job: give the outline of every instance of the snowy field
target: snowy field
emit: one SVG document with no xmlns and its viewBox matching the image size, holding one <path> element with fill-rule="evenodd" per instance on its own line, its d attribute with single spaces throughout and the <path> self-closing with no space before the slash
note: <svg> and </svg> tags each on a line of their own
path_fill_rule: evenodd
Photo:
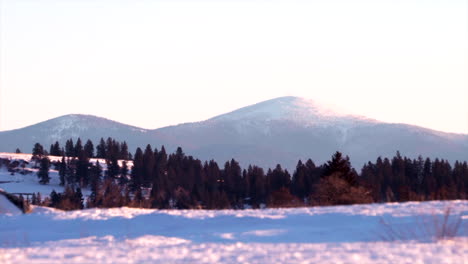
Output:
<svg viewBox="0 0 468 264">
<path fill-rule="evenodd" d="M 22 174 L 17 172 L 12 174 L 4 167 L 0 168 L 0 188 L 11 193 L 35 193 L 39 192 L 43 198 L 50 195 L 53 190 L 60 192 L 64 192 L 64 187 L 59 185 L 60 181 L 58 172 L 52 165 L 49 172 L 50 180 L 49 184 L 43 185 L 39 184 L 39 180 L 37 174 L 38 169 L 34 168 L 34 162 L 31 161 L 32 154 L 22 154 L 0 152 L 0 158 L 7 159 L 11 161 L 25 161 L 29 163 L 25 168 L 28 174 Z M 98 160 L 103 170 L 107 170 L 106 160 L 93 158 L 89 160 L 94 165 Z M 61 161 L 62 157 L 54 156 L 48 156 L 51 161 Z M 90 190 L 86 188 L 82 190 L 84 197 L 90 195 Z M 133 161 L 126 161 L 129 167 L 133 166 Z M 123 160 L 119 160 L 119 165 L 122 165 Z"/>
<path fill-rule="evenodd" d="M 79 211 L 65 212 L 36 206 L 32 213 L 27 215 L 0 215 L 0 263 L 414 263 L 468 263 L 468 200 L 460 201 L 362 205 L 289 209 L 237 210 L 156 210 L 127 208 L 105 209 L 90 209 Z M 451 208 L 446 227 L 460 223 L 456 237 L 440 240 L 436 238 L 443 225 L 444 213 L 447 207 Z M 399 241 L 388 241 L 393 238 L 403 239 Z"/>
</svg>

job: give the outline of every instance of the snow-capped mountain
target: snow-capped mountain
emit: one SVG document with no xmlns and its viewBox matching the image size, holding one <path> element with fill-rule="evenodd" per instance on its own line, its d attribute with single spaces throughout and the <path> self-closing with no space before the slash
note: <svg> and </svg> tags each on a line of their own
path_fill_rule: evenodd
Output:
<svg viewBox="0 0 468 264">
<path fill-rule="evenodd" d="M 282 97 L 242 108 L 238 110 L 197 123 L 192 123 L 159 129 L 154 132 L 160 138 L 164 138 L 167 144 L 175 142 L 183 146 L 191 153 L 203 159 L 213 159 L 223 161 L 234 157 L 244 165 L 250 163 L 259 164 L 265 167 L 272 167 L 278 163 L 290 169 L 294 168 L 298 160 L 310 158 L 317 163 L 325 162 L 337 149 L 350 156 L 353 165 L 359 168 L 369 160 L 375 161 L 378 156 L 391 157 L 398 151 L 403 155 L 415 158 L 419 155 L 433 157 L 439 157 L 451 160 L 466 160 L 468 156 L 468 136 L 441 132 L 410 125 L 385 123 L 359 116 L 346 115 L 310 100 L 294 97 Z"/>
<path fill-rule="evenodd" d="M 269 121 L 277 120 L 292 121 L 306 126 L 317 125 L 328 125 L 335 122 L 357 120 L 375 122 L 376 120 L 369 119 L 364 117 L 348 115 L 332 108 L 329 106 L 313 100 L 290 96 L 286 97 L 282 97 L 262 102 L 249 106 L 209 119 L 213 121 L 218 121 L 222 120 L 227 121 L 236 121 L 241 122 L 246 120 Z"/>
<path fill-rule="evenodd" d="M 281 97 L 242 108 L 201 122 L 189 123 L 152 130 L 147 130 L 92 116 L 74 115 L 64 116 L 18 130 L 0 132 L 0 151 L 13 151 L 18 147 L 25 152 L 29 152 L 35 142 L 40 142 L 47 147 L 57 140 L 63 143 L 69 137 L 86 139 L 90 138 L 96 144 L 101 137 L 113 137 L 121 141 L 126 140 L 132 152 L 137 146 L 145 147 L 148 143 L 155 147 L 165 146 L 168 151 L 173 152 L 179 145 L 187 153 L 203 160 L 215 159 L 221 165 L 232 158 L 240 161 L 242 165 L 255 164 L 265 167 L 272 167 L 279 163 L 290 170 L 294 168 L 299 159 L 303 160 L 310 158 L 318 164 L 327 161 L 333 153 L 338 150 L 350 156 L 353 165 L 359 169 L 363 164 L 370 160 L 374 161 L 378 156 L 391 157 L 398 151 L 403 155 L 416 159 L 418 155 L 443 158 L 451 161 L 468 159 L 468 135 L 445 133 L 411 125 L 385 123 L 364 117 L 345 114 L 313 101 L 295 97 Z"/>
</svg>

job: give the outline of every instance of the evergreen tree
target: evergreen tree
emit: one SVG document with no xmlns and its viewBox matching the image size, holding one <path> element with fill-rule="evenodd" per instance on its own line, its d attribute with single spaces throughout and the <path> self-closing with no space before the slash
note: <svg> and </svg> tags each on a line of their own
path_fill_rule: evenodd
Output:
<svg viewBox="0 0 468 264">
<path fill-rule="evenodd" d="M 61 150 L 58 141 L 55 142 L 55 143 L 50 146 L 50 149 L 49 154 L 53 156 L 62 156 Z"/>
<path fill-rule="evenodd" d="M 122 164 L 121 170 L 120 172 L 119 183 L 122 185 L 126 184 L 128 182 L 127 177 L 129 171 L 127 163 L 127 161 L 123 161 Z"/>
<path fill-rule="evenodd" d="M 62 156 L 61 163 L 60 161 L 59 167 L 59 171 L 60 185 L 63 186 L 65 185 L 65 181 L 67 166 L 65 159 L 65 156 Z"/>
<path fill-rule="evenodd" d="M 88 158 L 93 158 L 94 156 L 94 146 L 91 140 L 88 139 L 84 146 L 84 150 L 85 154 Z"/>
<path fill-rule="evenodd" d="M 103 138 L 101 138 L 100 141 L 99 145 L 96 148 L 97 153 L 96 154 L 96 158 L 105 158 L 107 157 L 106 148 L 106 144 Z"/>
<path fill-rule="evenodd" d="M 108 137 L 106 141 L 106 154 L 105 158 L 107 159 L 111 159 L 113 158 L 118 159 L 120 148 L 120 147 L 117 142 L 113 139 L 109 137 Z"/>
<path fill-rule="evenodd" d="M 44 150 L 42 145 L 38 143 L 35 143 L 35 144 L 32 151 L 32 159 L 37 160 L 41 159 L 45 154 Z"/>
<path fill-rule="evenodd" d="M 74 148 L 74 156 L 77 157 L 81 155 L 83 151 L 83 148 L 82 143 L 80 138 L 78 138 L 76 144 Z"/>
<path fill-rule="evenodd" d="M 290 176 L 288 172 L 282 169 L 280 164 L 277 164 L 277 165 L 274 170 L 269 172 L 267 175 L 267 180 L 269 184 L 269 192 L 273 192 L 277 191 L 282 188 L 290 189 L 291 180 Z"/>
<path fill-rule="evenodd" d="M 242 195 L 244 191 L 242 178 L 241 169 L 238 162 L 231 158 L 231 161 L 225 163 L 224 169 L 222 174 L 223 182 L 221 190 L 226 192 L 227 198 L 231 201 L 234 206 L 238 208 L 242 206 Z"/>
<path fill-rule="evenodd" d="M 80 188 L 77 188 L 74 195 L 73 199 L 74 205 L 76 209 L 82 209 L 84 208 L 83 201 L 84 201 L 82 193 Z"/>
<path fill-rule="evenodd" d="M 43 157 L 40 161 L 40 166 L 37 175 L 39 179 L 39 183 L 42 184 L 48 184 L 50 180 L 49 174 L 50 162 L 49 158 L 47 157 Z"/>
<path fill-rule="evenodd" d="M 76 161 L 76 165 L 75 182 L 79 184 L 79 186 L 85 187 L 88 185 L 89 181 L 89 158 L 84 154 L 86 153 L 82 150 L 81 150 L 77 160 Z M 75 148 L 78 149 L 80 148 Z"/>
<path fill-rule="evenodd" d="M 124 141 L 121 145 L 120 156 L 119 154 L 119 159 L 123 159 L 125 160 L 129 159 L 129 153 L 127 143 Z"/>
<path fill-rule="evenodd" d="M 259 167 L 255 166 L 249 166 L 248 175 L 249 173 L 250 183 L 250 191 L 249 198 L 250 196 L 251 205 L 258 208 L 259 207 L 261 203 L 265 203 L 266 201 L 266 196 L 265 175 L 263 169 Z"/>
<path fill-rule="evenodd" d="M 143 154 L 143 165 L 144 163 L 143 172 L 143 183 L 142 181 L 143 186 L 148 187 L 149 187 L 152 182 L 152 180 L 154 176 L 155 161 L 155 159 L 153 151 L 151 147 L 152 146 L 148 144 L 145 149 L 144 153 Z"/>
<path fill-rule="evenodd" d="M 134 162 L 131 173 L 131 188 L 133 192 L 134 192 L 140 189 L 142 185 L 143 181 L 144 166 L 143 159 L 143 153 L 141 149 L 137 147 L 134 157 Z"/>
<path fill-rule="evenodd" d="M 77 159 L 74 157 L 67 159 L 67 163 L 65 176 L 65 180 L 67 184 L 73 185 L 76 183 L 76 179 Z"/>
<path fill-rule="evenodd" d="M 99 191 L 101 182 L 102 174 L 102 168 L 99 162 L 100 161 L 96 161 L 96 164 L 91 166 L 90 171 L 90 183 L 91 193 L 89 197 L 88 206 L 89 207 L 98 207 L 102 204 L 99 202 L 100 196 Z"/>
<path fill-rule="evenodd" d="M 357 174 L 352 168 L 348 156 L 343 157 L 341 153 L 337 151 L 332 157 L 332 159 L 325 164 L 324 169 L 324 177 L 336 174 L 351 185 L 357 185 Z"/>
<path fill-rule="evenodd" d="M 306 172 L 307 170 L 305 166 L 302 162 L 303 161 L 299 160 L 296 166 L 295 172 L 293 173 L 292 186 L 292 191 L 294 195 L 296 195 L 301 198 L 304 199 L 308 193 L 306 193 Z"/>
<path fill-rule="evenodd" d="M 108 159 L 106 159 L 107 168 L 106 175 L 108 178 L 113 179 L 117 178 L 117 177 L 120 173 L 120 167 L 118 163 L 117 157 L 116 157 L 113 156 Z"/>
<path fill-rule="evenodd" d="M 70 139 L 66 141 L 65 148 L 65 155 L 68 157 L 74 157 L 75 155 L 75 149 L 73 141 L 73 139 Z"/>
</svg>

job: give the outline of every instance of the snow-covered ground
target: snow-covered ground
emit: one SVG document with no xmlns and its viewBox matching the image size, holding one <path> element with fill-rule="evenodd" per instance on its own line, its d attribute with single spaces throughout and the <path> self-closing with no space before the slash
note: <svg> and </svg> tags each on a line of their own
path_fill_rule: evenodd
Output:
<svg viewBox="0 0 468 264">
<path fill-rule="evenodd" d="M 417 202 L 403 203 L 285 209 L 242 210 L 153 210 L 132 208 L 92 209 L 67 212 L 41 207 L 34 207 L 32 213 L 25 215 L 12 212 L 9 204 L 1 197 L 0 201 L 8 214 L 0 214 L 0 263 L 300 263 L 468 263 L 468 201 L 432 202 Z M 24 193 L 41 192 L 43 197 L 49 195 L 52 190 L 62 191 L 63 187 L 59 185 L 58 173 L 54 169 L 50 171 L 51 181 L 48 185 L 39 185 L 35 170 L 30 163 L 25 169 L 32 173 L 27 174 L 15 173 L 11 175 L 5 167 L 0 169 L 0 188 L 12 193 Z M 456 223 L 460 223 L 456 237 L 441 240 L 436 239 L 440 230 L 450 230 Z M 30 161 L 31 154 L 0 153 L 0 158 Z M 446 208 L 451 208 L 447 227 L 443 229 L 444 215 Z M 49 157 L 58 161 L 61 157 Z M 105 168 L 105 160 L 99 161 Z M 390 241 L 395 238 L 401 241 Z"/>
<path fill-rule="evenodd" d="M 30 215 L 0 215 L 0 263 L 414 263 L 468 263 L 468 200 L 446 202 L 419 202 L 402 203 L 287 209 L 241 210 L 156 210 L 125 208 L 105 209 L 94 209 L 66 212 L 36 206 Z M 459 221 L 460 225 L 456 237 L 442 240 L 433 239 L 442 226 L 445 209 L 451 207 L 451 214 L 448 219 L 448 228 Z M 395 231 L 403 241 L 389 241 Z"/>
</svg>

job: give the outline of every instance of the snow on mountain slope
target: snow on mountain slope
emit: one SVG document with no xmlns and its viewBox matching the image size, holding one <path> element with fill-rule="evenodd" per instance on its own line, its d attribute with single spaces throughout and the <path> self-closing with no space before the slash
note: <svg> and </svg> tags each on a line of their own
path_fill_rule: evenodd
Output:
<svg viewBox="0 0 468 264">
<path fill-rule="evenodd" d="M 289 96 L 287 97 L 281 97 L 262 102 L 236 110 L 232 112 L 221 115 L 208 120 L 209 121 L 231 121 L 242 122 L 247 120 L 268 121 L 278 120 L 291 121 L 305 126 L 316 125 L 324 125 L 328 124 L 332 125 L 336 122 L 355 121 L 360 120 L 358 121 L 376 122 L 376 120 L 369 119 L 364 117 L 348 115 L 327 105 L 310 99 Z"/>
<path fill-rule="evenodd" d="M 468 201 L 433 202 L 402 203 L 284 209 L 246 210 L 158 210 L 123 208 L 103 209 L 91 209 L 67 212 L 36 206 L 31 214 L 14 216 L 0 216 L 0 263 L 7 263 L 365 263 L 463 263 L 468 257 Z M 445 210 L 448 206 L 452 209 L 448 219 L 449 225 L 461 221 L 460 229 L 456 236 L 445 240 L 436 240 L 434 236 L 437 228 L 432 225 L 437 221 L 442 221 Z M 384 221 L 400 232 L 410 230 L 409 235 L 400 241 L 389 241 L 381 237 L 389 234 L 380 222 Z"/>
</svg>

